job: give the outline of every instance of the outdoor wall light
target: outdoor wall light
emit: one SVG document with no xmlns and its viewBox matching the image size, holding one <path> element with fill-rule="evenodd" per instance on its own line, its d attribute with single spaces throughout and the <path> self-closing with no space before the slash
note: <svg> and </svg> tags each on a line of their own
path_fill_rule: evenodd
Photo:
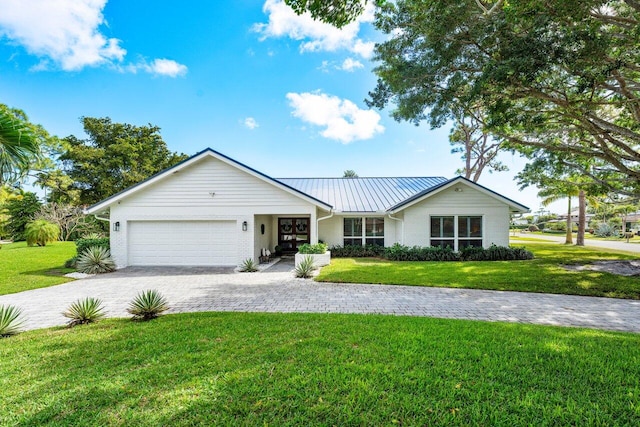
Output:
<svg viewBox="0 0 640 427">
<path fill-rule="evenodd" d="M 121 222 L 117 221 L 113 223 L 113 231 L 118 232 L 120 229 L 120 223 Z"/>
<path fill-rule="evenodd" d="M 247 221 L 244 221 L 242 224 L 242 229 L 243 231 L 247 231 L 248 227 L 248 225 Z"/>
</svg>

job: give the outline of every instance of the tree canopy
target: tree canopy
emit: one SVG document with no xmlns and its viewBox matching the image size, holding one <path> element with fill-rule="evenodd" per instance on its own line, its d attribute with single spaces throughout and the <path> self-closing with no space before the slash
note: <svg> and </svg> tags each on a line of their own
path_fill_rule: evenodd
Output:
<svg viewBox="0 0 640 427">
<path fill-rule="evenodd" d="M 597 159 L 598 163 L 588 170 L 581 168 L 581 163 L 565 158 L 565 166 L 572 167 L 604 185 L 626 177 L 631 185 L 622 191 L 634 191 L 640 187 L 640 4 L 634 0 L 565 0 L 508 2 L 504 1 L 461 0 L 456 2 L 441 0 L 400 0 L 381 5 L 375 25 L 391 37 L 376 47 L 379 64 L 375 71 L 379 78 L 377 87 L 370 95 L 369 105 L 381 107 L 393 104 L 393 118 L 418 123 L 427 119 L 432 126 L 440 126 L 451 118 L 452 106 L 480 101 L 487 107 L 487 127 L 522 151 L 541 149 L 548 151 L 570 153 L 574 158 Z"/>
<path fill-rule="evenodd" d="M 79 192 L 78 201 L 82 204 L 93 204 L 133 185 L 187 158 L 188 156 L 169 151 L 159 132 L 161 128 L 151 125 L 139 126 L 123 123 L 113 123 L 110 118 L 100 118 L 82 117 L 82 122 L 88 139 L 80 139 L 72 135 L 64 139 L 68 146 L 68 150 L 60 156 L 64 170 L 73 181 L 72 189 Z"/>
<path fill-rule="evenodd" d="M 23 111 L 16 109 L 10 108 L 3 104 L 0 104 L 0 185 L 7 183 L 12 183 L 19 180 L 27 173 L 32 162 L 39 156 L 40 150 L 39 140 L 34 132 L 32 127 Z"/>
</svg>

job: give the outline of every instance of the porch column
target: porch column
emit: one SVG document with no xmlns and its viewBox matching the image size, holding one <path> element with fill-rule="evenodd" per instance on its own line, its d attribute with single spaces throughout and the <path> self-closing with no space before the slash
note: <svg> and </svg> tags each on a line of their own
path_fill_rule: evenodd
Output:
<svg viewBox="0 0 640 427">
<path fill-rule="evenodd" d="M 311 231 L 310 234 L 310 244 L 317 244 L 318 242 L 318 233 L 317 226 L 318 228 L 317 217 L 317 209 L 314 209 L 310 214 L 310 222 L 309 226 Z"/>
</svg>

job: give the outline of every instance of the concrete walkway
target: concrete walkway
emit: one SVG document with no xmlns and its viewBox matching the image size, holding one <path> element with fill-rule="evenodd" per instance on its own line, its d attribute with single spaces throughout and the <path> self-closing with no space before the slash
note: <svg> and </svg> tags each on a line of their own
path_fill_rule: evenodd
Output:
<svg viewBox="0 0 640 427">
<path fill-rule="evenodd" d="M 280 265 L 278 270 L 255 273 L 234 273 L 229 270 L 198 268 L 129 268 L 117 272 L 46 288 L 0 296 L 0 304 L 12 304 L 21 308 L 26 319 L 25 328 L 30 329 L 64 325 L 67 320 L 61 314 L 73 301 L 89 296 L 102 299 L 109 317 L 127 317 L 126 308 L 129 302 L 140 290 L 157 289 L 166 296 L 171 306 L 171 312 L 220 311 L 264 312 L 347 313 L 372 313 L 526 323 L 552 325 L 575 326 L 600 329 L 640 332 L 640 301 L 602 298 L 528 293 L 421 287 L 323 283 L 294 278 L 292 272 Z"/>
</svg>

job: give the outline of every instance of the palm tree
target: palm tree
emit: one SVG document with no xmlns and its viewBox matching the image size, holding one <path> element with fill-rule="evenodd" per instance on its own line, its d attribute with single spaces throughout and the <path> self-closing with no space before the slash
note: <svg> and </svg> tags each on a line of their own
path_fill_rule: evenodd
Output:
<svg viewBox="0 0 640 427">
<path fill-rule="evenodd" d="M 38 141 L 27 124 L 6 107 L 0 105 L 0 185 L 23 177 L 28 170 L 30 162 L 39 154 L 39 145 Z"/>
<path fill-rule="evenodd" d="M 565 244 L 573 244 L 572 235 L 572 231 L 573 225 L 571 219 L 571 198 L 579 195 L 579 191 L 577 187 L 562 185 L 564 184 L 557 184 L 553 186 L 548 186 L 538 192 L 538 196 L 543 198 L 542 203 L 543 206 L 547 206 L 555 201 L 566 198 L 568 199 L 568 207 L 566 225 L 566 237 Z"/>
</svg>

